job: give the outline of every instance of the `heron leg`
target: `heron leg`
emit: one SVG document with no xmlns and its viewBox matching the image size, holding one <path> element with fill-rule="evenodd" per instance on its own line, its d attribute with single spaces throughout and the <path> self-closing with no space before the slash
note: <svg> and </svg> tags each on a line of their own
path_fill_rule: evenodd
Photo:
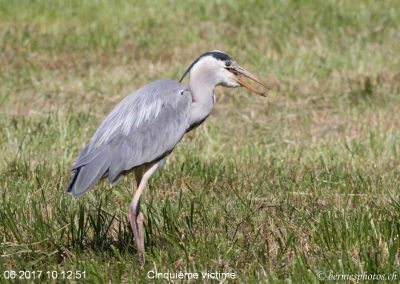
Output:
<svg viewBox="0 0 400 284">
<path fill-rule="evenodd" d="M 138 249 L 139 257 L 143 263 L 145 259 L 144 252 L 144 233 L 143 220 L 144 218 L 142 213 L 140 210 L 140 198 L 149 178 L 159 167 L 159 163 L 156 163 L 147 168 L 140 168 L 135 171 L 136 180 L 138 185 L 137 189 L 131 202 L 128 209 L 128 216 L 132 229 L 134 236 L 134 240 Z"/>
<path fill-rule="evenodd" d="M 138 227 L 136 221 L 136 213 L 132 207 L 131 208 L 131 204 L 128 209 L 128 217 L 133 233 L 135 242 L 139 235 L 138 231 Z M 142 258 L 141 253 L 138 247 L 139 253 L 140 258 Z"/>
</svg>

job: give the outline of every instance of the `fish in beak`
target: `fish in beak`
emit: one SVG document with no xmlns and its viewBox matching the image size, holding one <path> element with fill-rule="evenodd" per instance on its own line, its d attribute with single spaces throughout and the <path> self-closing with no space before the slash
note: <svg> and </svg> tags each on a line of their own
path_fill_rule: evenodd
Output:
<svg viewBox="0 0 400 284">
<path fill-rule="evenodd" d="M 235 75 L 237 82 L 242 86 L 246 88 L 252 92 L 258 95 L 265 97 L 267 92 L 268 88 L 265 83 L 261 82 L 257 77 L 236 63 L 235 63 L 228 67 L 227 66 L 227 70 L 231 72 Z M 262 86 L 264 90 L 262 91 L 259 90 L 255 87 L 245 80 L 245 78 L 247 78 L 257 83 Z"/>
</svg>

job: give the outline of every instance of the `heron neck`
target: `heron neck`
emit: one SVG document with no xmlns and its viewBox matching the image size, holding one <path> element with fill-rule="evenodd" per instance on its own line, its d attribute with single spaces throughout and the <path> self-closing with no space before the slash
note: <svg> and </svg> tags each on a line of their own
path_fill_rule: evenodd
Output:
<svg viewBox="0 0 400 284">
<path fill-rule="evenodd" d="M 211 83 L 205 79 L 201 78 L 191 78 L 189 85 L 189 89 L 191 92 L 193 101 L 192 105 L 192 109 L 190 121 L 190 125 L 197 124 L 201 123 L 204 119 L 208 117 L 212 111 L 214 104 L 214 94 L 215 84 Z"/>
</svg>

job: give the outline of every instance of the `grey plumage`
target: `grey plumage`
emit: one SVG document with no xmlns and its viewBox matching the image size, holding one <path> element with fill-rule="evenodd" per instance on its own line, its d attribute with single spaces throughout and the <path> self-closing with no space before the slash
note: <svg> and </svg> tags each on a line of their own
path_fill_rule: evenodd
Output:
<svg viewBox="0 0 400 284">
<path fill-rule="evenodd" d="M 122 100 L 103 121 L 89 142 L 79 155 L 72 167 L 73 175 L 68 186 L 68 192 L 75 196 L 85 193 L 101 178 L 106 177 L 113 183 L 122 175 L 130 171 L 134 171 L 137 187 L 128 209 L 128 217 L 141 261 L 145 260 L 144 227 L 143 223 L 144 217 L 140 207 L 140 198 L 149 179 L 163 163 L 165 158 L 182 138 L 184 134 L 202 123 L 212 112 L 215 101 L 214 91 L 216 86 L 223 86 L 231 88 L 243 86 L 260 95 L 265 95 L 243 79 L 245 77 L 262 85 L 259 79 L 236 63 L 231 57 L 219 51 L 212 51 L 205 53 L 195 60 L 184 73 L 179 82 L 168 80 L 155 81 L 143 87 Z M 189 83 L 187 87 L 180 83 L 189 74 Z"/>
<path fill-rule="evenodd" d="M 74 174 L 68 187 L 68 191 L 77 196 L 87 192 L 101 177 L 107 177 L 111 182 L 115 182 L 123 173 L 143 164 L 160 160 L 170 153 L 186 132 L 190 128 L 189 121 L 192 98 L 186 86 L 175 81 L 169 80 L 159 80 L 145 86 L 123 99 L 103 121 L 90 141 L 78 157 L 72 167 Z"/>
</svg>

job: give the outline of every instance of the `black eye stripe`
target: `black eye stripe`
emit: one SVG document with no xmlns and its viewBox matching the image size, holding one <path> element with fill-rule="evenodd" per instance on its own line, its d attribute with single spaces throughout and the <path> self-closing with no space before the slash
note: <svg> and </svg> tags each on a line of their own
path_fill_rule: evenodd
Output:
<svg viewBox="0 0 400 284">
<path fill-rule="evenodd" d="M 193 66 L 202 58 L 207 56 L 211 56 L 218 60 L 226 62 L 230 61 L 232 61 L 232 58 L 228 55 L 219 51 L 210 51 L 203 54 L 199 57 L 189 66 L 180 79 L 179 82 L 181 82 L 190 71 Z M 230 66 L 231 64 L 230 62 L 229 65 L 226 65 L 226 67 Z M 226 64 L 228 63 L 224 63 Z"/>
<path fill-rule="evenodd" d="M 225 61 L 231 60 L 231 57 L 228 55 L 224 53 L 217 51 L 210 51 L 212 52 L 207 52 L 200 57 L 209 56 L 209 55 L 211 56 L 218 60 Z"/>
</svg>

